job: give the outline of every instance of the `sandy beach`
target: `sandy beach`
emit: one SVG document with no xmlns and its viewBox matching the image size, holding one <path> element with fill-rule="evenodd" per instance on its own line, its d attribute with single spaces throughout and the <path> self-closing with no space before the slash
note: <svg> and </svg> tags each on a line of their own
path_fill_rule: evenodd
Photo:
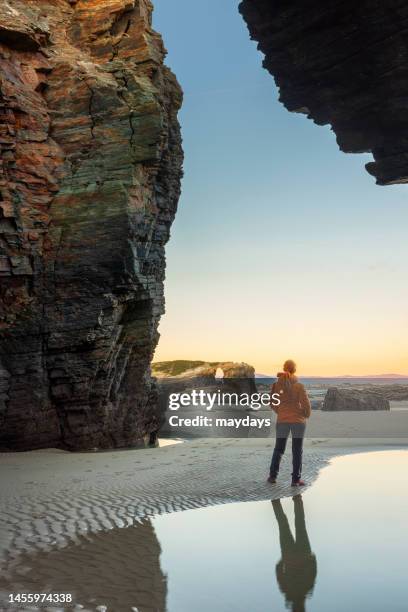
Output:
<svg viewBox="0 0 408 612">
<path fill-rule="evenodd" d="M 288 451 L 283 460 L 280 477 L 276 485 L 267 485 L 266 478 L 274 442 L 273 438 L 221 439 L 206 438 L 176 443 L 171 440 L 162 440 L 160 448 L 92 453 L 70 453 L 53 449 L 19 453 L 4 453 L 0 456 L 2 485 L 0 507 L 3 520 L 0 535 L 0 552 L 1 566 L 0 593 L 4 599 L 8 593 L 16 590 L 16 577 L 40 564 L 45 582 L 48 572 L 52 575 L 56 555 L 65 550 L 63 564 L 72 556 L 72 568 L 66 570 L 71 583 L 76 580 L 78 552 L 86 550 L 91 536 L 94 542 L 81 570 L 96 590 L 101 578 L 92 574 L 93 556 L 103 554 L 108 573 L 118 573 L 116 583 L 120 578 L 122 537 L 114 537 L 112 531 L 143 523 L 149 537 L 150 517 L 186 510 L 229 503 L 268 500 L 293 496 L 293 489 L 290 485 L 291 455 Z M 347 432 L 339 426 L 342 416 L 338 414 L 313 413 L 304 452 L 304 476 L 308 487 L 312 486 L 322 469 L 336 456 L 365 451 L 407 448 L 408 432 L 406 413 L 397 411 L 389 413 L 353 413 Z M 331 422 L 331 436 L 318 436 L 319 430 L 327 431 Z M 143 610 L 156 609 L 146 604 Z"/>
<path fill-rule="evenodd" d="M 209 439 L 191 441 L 155 449 L 73 454 L 51 449 L 26 453 L 1 454 L 2 489 L 0 506 L 3 519 L 1 533 L 1 558 L 3 563 L 21 552 L 65 545 L 78 535 L 125 526 L 152 515 L 232 502 L 279 498 L 294 494 L 290 482 L 290 452 L 284 455 L 279 483 L 272 487 L 265 482 L 273 444 L 273 439 Z M 311 486 L 321 470 L 333 456 L 354 452 L 406 447 L 408 441 L 404 438 L 385 439 L 379 438 L 342 438 L 310 439 L 305 442 L 304 477 Z"/>
</svg>

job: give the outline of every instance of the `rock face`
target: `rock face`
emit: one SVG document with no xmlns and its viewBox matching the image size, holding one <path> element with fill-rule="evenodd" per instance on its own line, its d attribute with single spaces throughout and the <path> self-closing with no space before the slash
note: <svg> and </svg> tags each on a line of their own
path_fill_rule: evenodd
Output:
<svg viewBox="0 0 408 612">
<path fill-rule="evenodd" d="M 255 369 L 249 364 L 242 362 L 212 362 L 175 360 L 177 361 L 159 362 L 152 364 L 152 371 L 158 381 L 160 410 L 160 414 L 164 415 L 168 407 L 169 394 L 188 392 L 201 389 L 208 393 L 220 390 L 224 393 L 251 394 L 257 392 L 255 380 Z M 223 379 L 216 378 L 222 371 Z M 158 425 L 163 425 L 163 417 Z"/>
<path fill-rule="evenodd" d="M 161 38 L 151 28 L 152 4 L 147 0 L 7 0 L 0 5 L 0 132 L 1 166 L 0 183 L 1 273 L 0 314 L 0 449 L 26 449 L 50 446 L 72 449 L 116 447 L 138 444 L 157 424 L 157 393 L 150 377 L 150 362 L 158 338 L 157 325 L 164 308 L 163 287 L 165 260 L 164 250 L 179 198 L 182 161 L 181 139 L 176 115 L 183 97 L 173 74 L 163 64 L 165 52 Z"/>
<path fill-rule="evenodd" d="M 339 147 L 347 153 L 372 152 L 375 161 L 366 165 L 367 171 L 375 177 L 379 185 L 408 182 L 408 139 L 406 135 L 408 116 L 408 44 L 406 30 L 408 19 L 408 6 L 405 0 L 374 0 L 359 2 L 348 0 L 336 0 L 329 2 L 313 0 L 242 0 L 240 10 L 248 26 L 251 37 L 259 43 L 258 48 L 265 54 L 264 67 L 273 75 L 280 90 L 280 99 L 289 111 L 305 113 L 319 125 L 330 124 L 336 134 Z"/>
<path fill-rule="evenodd" d="M 353 389 L 349 389 L 329 388 L 326 394 L 322 408 L 325 411 L 379 411 L 390 410 L 390 405 L 389 401 L 380 395 L 372 392 Z"/>
</svg>

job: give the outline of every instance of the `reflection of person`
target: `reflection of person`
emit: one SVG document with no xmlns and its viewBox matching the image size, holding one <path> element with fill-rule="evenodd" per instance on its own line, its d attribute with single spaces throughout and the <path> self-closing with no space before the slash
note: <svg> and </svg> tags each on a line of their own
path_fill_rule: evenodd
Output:
<svg viewBox="0 0 408 612">
<path fill-rule="evenodd" d="M 303 447 L 303 441 L 306 425 L 306 421 L 311 415 L 311 405 L 304 386 L 300 383 L 295 375 L 297 366 L 293 360 L 287 360 L 284 365 L 283 372 L 277 374 L 278 379 L 272 386 L 271 395 L 278 394 L 280 398 L 280 404 L 276 406 L 271 404 L 273 410 L 277 413 L 276 434 L 276 441 L 270 468 L 269 483 L 275 483 L 279 470 L 281 459 L 285 451 L 287 440 L 291 432 L 292 436 L 292 457 L 293 461 L 292 486 L 300 486 L 305 484 L 301 479 Z"/>
<path fill-rule="evenodd" d="M 296 540 L 294 539 L 286 516 L 282 508 L 280 500 L 271 501 L 278 524 L 282 559 L 276 564 L 276 576 L 279 587 L 285 597 L 286 605 L 294 612 L 305 612 L 305 603 L 307 596 L 312 594 L 317 574 L 317 566 L 316 557 L 312 552 L 306 528 L 302 496 L 298 495 L 293 498 L 294 503 Z"/>
</svg>

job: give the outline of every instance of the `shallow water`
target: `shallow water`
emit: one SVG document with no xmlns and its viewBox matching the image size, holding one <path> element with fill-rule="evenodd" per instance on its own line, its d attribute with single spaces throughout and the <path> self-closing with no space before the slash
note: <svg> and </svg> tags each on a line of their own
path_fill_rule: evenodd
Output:
<svg viewBox="0 0 408 612">
<path fill-rule="evenodd" d="M 0 579 L 0 590 L 5 596 L 8 591 L 72 593 L 75 602 L 84 606 L 83 610 L 104 610 L 118 612 L 137 608 L 139 612 L 261 612 L 286 610 L 316 612 L 405 612 L 408 608 L 408 591 L 406 573 L 408 534 L 406 523 L 408 451 L 382 451 L 338 457 L 323 470 L 314 486 L 294 499 L 232 504 L 158 516 L 134 526 L 81 536 L 77 542 L 59 550 L 24 554 L 11 564 L 9 575 Z"/>
<path fill-rule="evenodd" d="M 335 459 L 321 474 L 317 482 L 297 500 L 285 499 L 280 502 L 258 502 L 223 506 L 156 518 L 153 523 L 162 547 L 162 568 L 168 575 L 168 608 L 169 612 L 208 611 L 278 611 L 288 609 L 313 612 L 342 612 L 355 610 L 361 612 L 400 612 L 408 610 L 408 587 L 406 573 L 408 534 L 406 519 L 408 496 L 406 475 L 408 464 L 408 451 L 387 451 L 352 455 Z M 287 518 L 293 535 L 295 510 L 298 518 L 297 543 L 287 532 Z"/>
</svg>

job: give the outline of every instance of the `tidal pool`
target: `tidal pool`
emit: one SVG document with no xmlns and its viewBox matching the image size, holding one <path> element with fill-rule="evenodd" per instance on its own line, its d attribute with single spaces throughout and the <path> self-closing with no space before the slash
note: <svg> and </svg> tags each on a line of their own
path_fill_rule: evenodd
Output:
<svg viewBox="0 0 408 612">
<path fill-rule="evenodd" d="M 407 577 L 408 543 L 407 511 L 408 507 L 408 451 L 383 451 L 343 456 L 335 459 L 321 473 L 316 483 L 301 496 L 274 502 L 259 502 L 235 504 L 157 517 L 152 521 L 162 549 L 161 568 L 167 576 L 167 608 L 169 612 L 211 611 L 224 612 L 308 611 L 313 612 L 406 612 L 408 608 L 408 582 Z"/>
<path fill-rule="evenodd" d="M 404 612 L 408 609 L 407 562 L 408 532 L 406 521 L 408 494 L 407 485 L 408 451 L 396 450 L 347 455 L 335 459 L 321 473 L 316 483 L 300 496 L 281 500 L 232 504 L 153 517 L 134 526 L 81 536 L 76 543 L 57 550 L 25 554 L 16 560 L 7 578 L 0 579 L 0 591 L 3 597 L 8 591 L 72 593 L 74 602 L 83 606 L 82 610 L 157 612 L 259 612 L 292 610 L 296 612 Z M 25 611 L 39 608 L 18 606 Z M 60 606 L 49 610 L 74 609 Z"/>
</svg>

